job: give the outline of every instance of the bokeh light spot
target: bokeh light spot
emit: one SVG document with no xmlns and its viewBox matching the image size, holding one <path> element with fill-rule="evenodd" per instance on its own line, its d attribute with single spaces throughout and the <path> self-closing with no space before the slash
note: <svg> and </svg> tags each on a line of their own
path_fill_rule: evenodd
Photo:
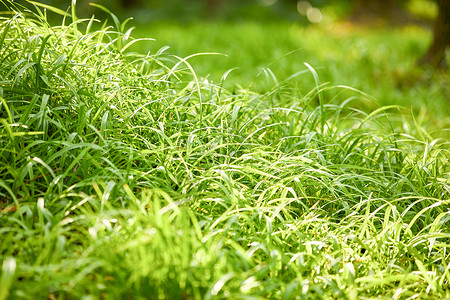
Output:
<svg viewBox="0 0 450 300">
<path fill-rule="evenodd" d="M 318 8 L 311 7 L 307 12 L 307 16 L 308 20 L 312 23 L 319 23 L 323 20 L 323 16 L 321 12 Z"/>
<path fill-rule="evenodd" d="M 312 5 L 307 1 L 298 1 L 297 5 L 297 9 L 300 15 L 306 16 L 308 11 L 308 10 L 312 8 Z"/>
</svg>

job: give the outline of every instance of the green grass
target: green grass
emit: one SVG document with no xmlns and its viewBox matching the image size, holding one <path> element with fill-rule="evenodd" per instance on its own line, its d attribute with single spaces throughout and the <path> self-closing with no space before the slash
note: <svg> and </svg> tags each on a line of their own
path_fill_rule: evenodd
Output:
<svg viewBox="0 0 450 300">
<path fill-rule="evenodd" d="M 425 116 L 426 122 L 431 122 L 430 131 L 438 131 L 450 127 L 450 110 L 447 105 L 450 94 L 448 86 L 448 72 L 440 73 L 416 67 L 416 62 L 426 50 L 430 42 L 431 32 L 422 28 L 411 26 L 400 28 L 369 28 L 362 26 L 328 21 L 320 25 L 306 27 L 286 22 L 270 23 L 251 21 L 236 23 L 190 23 L 186 24 L 166 23 L 153 23 L 136 28 L 136 36 L 150 36 L 156 40 L 137 44 L 133 50 L 140 52 L 154 51 L 169 46 L 165 53 L 186 56 L 196 53 L 218 53 L 223 55 L 208 55 L 196 56 L 190 60 L 196 67 L 197 73 L 217 83 L 227 71 L 233 69 L 225 82 L 225 87 L 232 90 L 236 84 L 262 92 L 266 91 L 276 84 L 288 85 L 304 92 L 314 85 L 313 77 L 308 72 L 303 62 L 307 62 L 315 68 L 322 82 L 326 82 L 332 85 L 346 85 L 364 91 L 375 98 L 376 102 L 363 97 L 351 105 L 369 112 L 385 105 L 397 105 L 412 109 L 415 115 Z M 450 137 L 447 132 L 444 136 L 447 140 Z M 266 76 L 268 71 L 274 74 Z"/>
<path fill-rule="evenodd" d="M 372 97 L 351 87 L 322 84 L 321 70 L 302 63 L 299 78 L 310 77 L 302 84 L 274 83 L 270 70 L 259 77 L 272 83 L 251 88 L 244 78 L 240 87 L 225 88 L 226 82 L 204 80 L 191 61 L 156 51 L 141 55 L 124 50 L 134 41 L 123 25 L 92 30 L 94 20 L 77 20 L 73 13 L 61 26 L 49 26 L 42 15 L 19 10 L 16 14 L 3 16 L 0 20 L 0 206 L 1 257 L 0 299 L 144 298 L 157 299 L 247 299 L 420 298 L 441 299 L 449 297 L 450 199 L 449 157 L 447 140 L 437 139 L 421 123 L 428 124 L 427 114 L 421 120 L 397 105 L 381 106 L 369 113 L 355 101 Z"/>
</svg>

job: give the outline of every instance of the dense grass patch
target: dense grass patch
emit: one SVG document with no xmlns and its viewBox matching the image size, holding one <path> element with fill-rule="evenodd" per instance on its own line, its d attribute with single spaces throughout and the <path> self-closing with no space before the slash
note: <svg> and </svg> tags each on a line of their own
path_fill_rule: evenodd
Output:
<svg viewBox="0 0 450 300">
<path fill-rule="evenodd" d="M 49 26 L 45 15 L 19 10 L 11 15 L 3 15 L 0 21 L 0 205 L 1 257 L 0 298 L 114 298 L 209 299 L 228 298 L 264 299 L 389 297 L 398 298 L 425 297 L 439 299 L 449 297 L 450 266 L 449 155 L 444 141 L 434 139 L 397 106 L 382 107 L 368 114 L 351 106 L 358 96 L 371 97 L 349 87 L 321 85 L 316 72 L 308 63 L 303 66 L 317 82 L 307 88 L 275 83 L 262 93 L 238 87 L 226 90 L 222 83 L 200 79 L 187 58 L 168 56 L 162 51 L 141 55 L 128 52 L 127 48 L 135 42 L 124 24 L 92 30 L 95 20 L 77 20 L 74 13 L 60 26 Z"/>
<path fill-rule="evenodd" d="M 151 23 L 145 26 L 136 27 L 136 36 L 152 36 L 155 40 L 136 44 L 133 49 L 139 52 L 155 51 L 167 45 L 166 53 L 184 56 L 200 52 L 219 53 L 224 55 L 204 55 L 193 57 L 190 61 L 195 64 L 197 73 L 217 83 L 227 70 L 233 69 L 224 84 L 230 91 L 237 84 L 250 89 L 265 92 L 275 84 L 292 86 L 304 92 L 314 85 L 314 79 L 307 74 L 291 77 L 308 69 L 302 63 L 306 61 L 315 68 L 322 82 L 327 82 L 333 85 L 346 85 L 363 91 L 376 98 L 376 103 L 362 96 L 351 105 L 366 111 L 371 111 L 379 107 L 394 104 L 409 108 L 419 117 L 418 121 L 432 133 L 450 139 L 449 133 L 442 130 L 450 128 L 450 111 L 447 106 L 450 93 L 448 86 L 448 71 L 440 73 L 417 67 L 416 63 L 430 43 L 431 31 L 417 26 L 368 28 L 362 24 L 354 24 L 347 22 L 333 22 L 329 20 L 321 24 L 307 27 L 300 24 L 287 22 L 267 23 L 260 21 L 252 21 L 231 23 L 223 22 L 201 22 L 184 24 L 170 23 Z M 273 72 L 270 77 L 266 76 L 267 71 Z"/>
</svg>

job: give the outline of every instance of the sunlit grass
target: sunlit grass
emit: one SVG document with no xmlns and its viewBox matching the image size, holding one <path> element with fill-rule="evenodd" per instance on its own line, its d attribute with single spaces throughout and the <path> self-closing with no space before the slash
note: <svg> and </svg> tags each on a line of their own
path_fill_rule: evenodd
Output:
<svg viewBox="0 0 450 300">
<path fill-rule="evenodd" d="M 307 27 L 286 22 L 272 23 L 250 21 L 233 23 L 206 23 L 202 22 L 185 24 L 167 23 L 151 23 L 145 26 L 138 26 L 135 33 L 139 36 L 152 36 L 156 40 L 137 44 L 134 50 L 141 52 L 154 51 L 168 45 L 167 53 L 185 56 L 199 52 L 220 53 L 224 55 L 202 55 L 192 59 L 198 74 L 206 76 L 217 83 L 228 70 L 234 69 L 227 77 L 225 86 L 231 90 L 236 84 L 263 92 L 274 84 L 272 77 L 266 78 L 264 70 L 269 68 L 280 85 L 288 85 L 303 92 L 314 83 L 312 76 L 304 75 L 292 78 L 291 76 L 306 69 L 303 63 L 307 62 L 315 68 L 322 82 L 327 82 L 333 85 L 346 85 L 364 91 L 375 98 L 376 102 L 363 98 L 358 99 L 353 105 L 366 111 L 370 111 L 386 105 L 400 105 L 413 110 L 414 114 L 426 118 L 421 125 L 426 126 L 428 122 L 432 122 L 430 131 L 439 130 L 438 134 L 448 139 L 448 133 L 442 133 L 450 124 L 448 104 L 450 93 L 448 86 L 448 72 L 443 73 L 417 68 L 416 62 L 426 50 L 430 42 L 431 30 L 413 26 L 390 28 L 370 28 L 360 25 L 342 22 L 338 23 L 325 22 L 324 24 Z"/>
<path fill-rule="evenodd" d="M 94 19 L 69 22 L 76 15 L 68 16 L 63 25 L 51 27 L 42 15 L 25 13 L 19 9 L 14 15 L 2 17 L 0 27 L 0 207 L 1 257 L 0 298 L 51 299 L 81 298 L 87 296 L 104 298 L 216 299 L 220 298 L 245 299 L 408 298 L 448 298 L 450 275 L 449 259 L 450 231 L 448 146 L 444 140 L 435 139 L 403 108 L 397 106 L 381 107 L 369 112 L 360 109 L 354 100 L 371 97 L 350 87 L 321 84 L 320 71 L 304 63 L 296 78 L 305 84 L 294 85 L 276 81 L 276 72 L 268 68 L 260 75 L 267 85 L 253 89 L 246 84 L 225 89 L 225 82 L 204 80 L 190 59 L 170 56 L 161 50 L 141 55 L 124 51 L 134 40 L 121 23 L 91 31 Z"/>
</svg>

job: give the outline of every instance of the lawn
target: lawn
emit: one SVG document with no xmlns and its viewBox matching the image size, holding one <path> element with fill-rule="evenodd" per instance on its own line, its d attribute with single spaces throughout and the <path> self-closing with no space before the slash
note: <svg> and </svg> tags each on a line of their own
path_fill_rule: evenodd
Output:
<svg viewBox="0 0 450 300">
<path fill-rule="evenodd" d="M 427 46 L 430 34 L 419 28 L 370 31 L 345 25 L 303 28 L 292 24 L 225 23 L 177 25 L 161 24 L 131 32 L 128 25 L 118 22 L 99 29 L 94 19 L 78 20 L 73 10 L 57 27 L 47 24 L 45 13 L 25 13 L 19 8 L 16 13 L 0 16 L 0 267 L 0 299 L 123 299 L 311 299 L 418 298 L 439 299 L 450 298 L 450 175 L 448 137 L 449 120 L 447 74 L 414 67 L 414 62 Z M 156 41 L 135 41 L 132 36 L 156 38 Z M 228 55 L 200 55 L 188 58 L 195 53 L 219 52 Z"/>
</svg>

